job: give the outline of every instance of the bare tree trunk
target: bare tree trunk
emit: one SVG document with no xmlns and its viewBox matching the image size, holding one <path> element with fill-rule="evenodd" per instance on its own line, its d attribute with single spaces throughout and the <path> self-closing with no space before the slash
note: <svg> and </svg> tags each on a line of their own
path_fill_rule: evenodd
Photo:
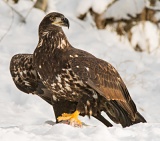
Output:
<svg viewBox="0 0 160 141">
<path fill-rule="evenodd" d="M 42 10 L 45 11 L 47 10 L 48 2 L 48 0 L 37 0 L 37 2 L 36 2 L 34 7 Z"/>
</svg>

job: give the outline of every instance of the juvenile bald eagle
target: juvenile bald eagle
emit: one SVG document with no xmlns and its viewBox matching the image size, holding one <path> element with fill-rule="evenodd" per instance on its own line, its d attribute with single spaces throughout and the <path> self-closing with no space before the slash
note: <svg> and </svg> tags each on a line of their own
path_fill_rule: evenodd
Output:
<svg viewBox="0 0 160 141">
<path fill-rule="evenodd" d="M 146 122 L 142 115 L 138 112 L 135 104 L 131 98 L 125 84 L 116 70 L 111 64 L 102 60 L 97 58 L 91 54 L 87 52 L 74 48 L 68 41 L 61 27 L 66 25 L 69 29 L 69 22 L 67 18 L 62 14 L 53 12 L 45 16 L 41 22 L 39 26 L 39 41 L 33 55 L 17 55 L 12 58 L 10 70 L 14 81 L 17 87 L 21 90 L 27 93 L 32 93 L 38 95 L 49 103 L 53 105 L 57 121 L 66 121 L 70 123 L 68 124 L 81 126 L 82 124 L 78 117 L 79 114 L 85 116 L 83 115 L 93 116 L 102 122 L 107 126 L 112 126 L 112 124 L 105 119 L 101 114 L 102 110 L 109 116 L 111 120 L 118 124 L 119 123 L 124 127 L 132 125 L 141 122 Z"/>
</svg>

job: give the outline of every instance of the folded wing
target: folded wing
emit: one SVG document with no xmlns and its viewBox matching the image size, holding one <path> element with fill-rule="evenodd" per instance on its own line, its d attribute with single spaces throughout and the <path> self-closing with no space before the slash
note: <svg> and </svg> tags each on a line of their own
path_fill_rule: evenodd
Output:
<svg viewBox="0 0 160 141">
<path fill-rule="evenodd" d="M 77 57 L 79 58 L 75 58 L 69 63 L 71 67 L 75 74 L 79 76 L 79 78 L 83 80 L 83 82 L 95 90 L 103 97 L 107 100 L 106 101 L 114 111 L 119 112 L 119 111 L 123 114 L 115 114 L 116 116 L 120 115 L 124 115 L 125 116 L 125 120 L 127 119 L 131 120 L 129 124 L 132 124 L 140 122 L 146 122 L 145 120 L 137 111 L 135 104 L 131 98 L 127 89 L 126 86 L 118 73 L 114 67 L 108 63 L 102 60 L 97 58 L 83 57 Z M 109 114 L 110 117 L 119 118 L 121 117 L 117 117 L 110 115 Z M 111 113 L 108 108 L 107 113 Z M 121 125 L 122 124 L 123 127 L 123 125 L 120 120 Z M 128 125 L 124 125 L 125 126 L 130 126 Z M 116 121 L 116 119 L 112 121 Z"/>
</svg>

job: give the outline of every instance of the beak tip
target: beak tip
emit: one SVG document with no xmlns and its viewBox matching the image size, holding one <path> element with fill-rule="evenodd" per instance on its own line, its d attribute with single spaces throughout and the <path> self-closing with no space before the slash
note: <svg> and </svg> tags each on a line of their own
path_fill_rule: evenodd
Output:
<svg viewBox="0 0 160 141">
<path fill-rule="evenodd" d="M 69 21 L 66 17 L 64 20 L 65 25 L 68 27 L 69 30 L 70 23 L 69 25 Z"/>
</svg>

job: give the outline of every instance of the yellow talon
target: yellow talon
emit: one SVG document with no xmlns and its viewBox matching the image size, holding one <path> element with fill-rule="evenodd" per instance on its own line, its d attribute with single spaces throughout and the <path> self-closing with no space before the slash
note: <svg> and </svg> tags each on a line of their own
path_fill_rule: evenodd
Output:
<svg viewBox="0 0 160 141">
<path fill-rule="evenodd" d="M 77 109 L 75 112 L 71 114 L 63 113 L 61 117 L 60 115 L 57 119 L 59 120 L 57 121 L 69 121 L 69 124 L 73 126 L 74 126 L 78 127 L 76 126 L 81 127 L 82 126 L 82 122 L 78 119 L 78 117 L 80 113 Z"/>
</svg>

